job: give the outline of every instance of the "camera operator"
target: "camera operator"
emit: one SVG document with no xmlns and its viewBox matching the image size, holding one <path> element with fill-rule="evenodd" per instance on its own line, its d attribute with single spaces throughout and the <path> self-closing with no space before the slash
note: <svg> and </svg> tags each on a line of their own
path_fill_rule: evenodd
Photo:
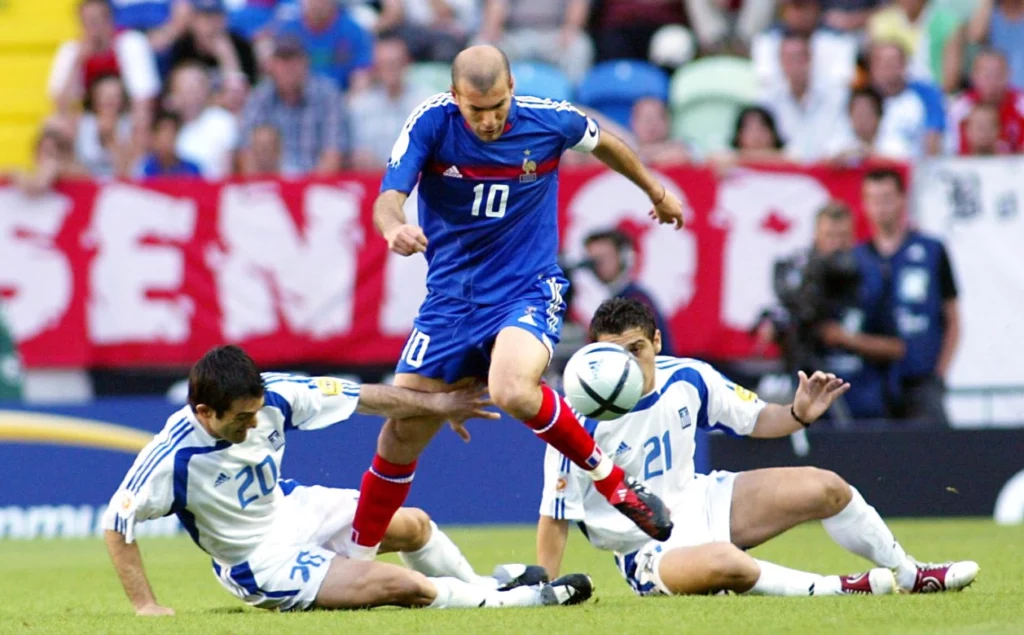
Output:
<svg viewBox="0 0 1024 635">
<path fill-rule="evenodd" d="M 589 268 L 607 289 L 610 297 L 628 298 L 637 300 L 649 307 L 653 312 L 657 327 L 662 333 L 662 355 L 674 355 L 671 338 L 671 331 L 665 318 L 648 292 L 635 280 L 633 269 L 635 258 L 635 249 L 633 241 L 625 234 L 616 230 L 606 230 L 592 233 L 585 238 L 584 245 L 587 255 L 586 260 L 577 264 L 574 268 Z"/>
<path fill-rule="evenodd" d="M 853 217 L 850 211 L 843 203 L 831 202 L 819 211 L 816 217 L 814 243 L 810 250 L 776 263 L 774 273 L 774 290 L 780 302 L 779 307 L 765 314 L 757 330 L 762 342 L 773 339 L 782 347 L 787 372 L 810 371 L 818 368 L 835 373 L 851 383 L 851 388 L 835 411 L 834 418 L 843 426 L 853 419 L 873 419 L 887 417 L 886 396 L 890 365 L 904 355 L 905 346 L 897 334 L 889 297 L 884 286 L 871 284 L 861 276 L 864 264 L 854 249 Z"/>
</svg>

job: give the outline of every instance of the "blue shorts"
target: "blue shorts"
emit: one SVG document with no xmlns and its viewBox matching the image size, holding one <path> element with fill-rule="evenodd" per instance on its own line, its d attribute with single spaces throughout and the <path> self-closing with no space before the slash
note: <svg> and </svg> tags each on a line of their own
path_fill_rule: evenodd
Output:
<svg viewBox="0 0 1024 635">
<path fill-rule="evenodd" d="M 540 278 L 532 289 L 518 297 L 496 305 L 481 305 L 429 292 L 414 322 L 414 330 L 407 341 L 396 369 L 396 373 L 408 373 L 442 380 L 448 384 L 467 377 L 487 379 L 491 350 L 498 334 L 504 328 L 514 326 L 530 332 L 552 352 L 559 339 L 566 306 L 563 298 L 570 284 L 563 276 Z"/>
</svg>

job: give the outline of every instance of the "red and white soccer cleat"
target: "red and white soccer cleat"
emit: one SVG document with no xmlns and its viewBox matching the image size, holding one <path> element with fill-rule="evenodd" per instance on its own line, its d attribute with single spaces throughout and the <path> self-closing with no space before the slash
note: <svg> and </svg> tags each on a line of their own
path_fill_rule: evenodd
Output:
<svg viewBox="0 0 1024 635">
<path fill-rule="evenodd" d="M 887 595 L 895 593 L 898 587 L 893 572 L 886 568 L 875 568 L 866 573 L 839 576 L 840 584 L 840 595 Z"/>
<path fill-rule="evenodd" d="M 950 591 L 959 591 L 971 585 L 976 578 L 980 568 L 976 562 L 970 561 L 958 561 L 960 562 L 932 563 L 916 563 L 918 567 L 916 578 L 910 593 L 934 593 Z"/>
</svg>

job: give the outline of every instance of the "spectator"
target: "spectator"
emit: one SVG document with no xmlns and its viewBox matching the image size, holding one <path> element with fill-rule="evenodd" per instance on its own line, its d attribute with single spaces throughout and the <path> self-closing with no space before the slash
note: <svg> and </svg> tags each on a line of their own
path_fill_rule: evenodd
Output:
<svg viewBox="0 0 1024 635">
<path fill-rule="evenodd" d="M 228 30 L 223 0 L 192 0 L 194 16 L 189 25 L 188 31 L 174 42 L 169 54 L 169 66 L 172 71 L 180 64 L 191 61 L 198 62 L 210 71 L 215 82 L 220 84 L 242 73 L 251 87 L 258 81 L 256 60 L 252 46 L 244 37 Z"/>
<path fill-rule="evenodd" d="M 352 97 L 349 104 L 350 120 L 358 125 L 350 126 L 352 137 L 352 167 L 363 170 L 382 169 L 390 154 L 392 147 L 408 116 L 429 94 L 405 81 L 409 62 L 408 49 L 403 41 L 395 37 L 377 40 L 374 53 L 373 84 L 370 89 Z"/>
<path fill-rule="evenodd" d="M 899 137 L 908 149 L 911 158 L 919 158 L 926 155 L 935 155 L 940 152 L 942 144 L 942 133 L 936 129 L 937 123 L 931 115 L 933 111 L 922 92 L 908 85 L 906 78 L 906 59 L 903 49 L 896 43 L 877 42 L 871 45 L 869 56 L 869 84 L 883 97 L 883 113 L 879 133 L 886 137 Z"/>
<path fill-rule="evenodd" d="M 1000 154 L 1006 154 L 1007 150 L 1000 140 L 1000 122 L 999 111 L 993 106 L 986 104 L 977 104 L 972 110 L 964 122 L 964 150 L 961 154 L 972 156 L 994 156 Z"/>
<path fill-rule="evenodd" d="M 682 2 L 678 0 L 602 0 L 597 8 L 592 31 L 598 62 L 617 59 L 645 59 L 649 57 L 651 41 L 656 32 L 668 25 L 680 25 L 686 22 Z"/>
<path fill-rule="evenodd" d="M 864 267 L 865 283 L 887 288 L 892 295 L 897 326 L 906 346 L 906 353 L 893 376 L 897 389 L 896 415 L 903 418 L 925 420 L 932 424 L 947 424 L 943 403 L 945 391 L 944 381 L 959 341 L 960 325 L 956 286 L 949 258 L 941 242 L 909 229 L 906 210 L 904 181 L 900 173 L 890 169 L 879 169 L 868 173 L 863 183 L 863 205 L 872 226 L 871 240 L 860 248 Z"/>
<path fill-rule="evenodd" d="M 153 50 L 159 53 L 165 52 L 187 29 L 192 16 L 192 8 L 188 0 L 112 0 L 114 23 L 118 29 L 131 30 L 145 33 Z"/>
<path fill-rule="evenodd" d="M 974 44 L 987 44 L 1002 54 L 1008 62 L 1011 82 L 1014 86 L 1024 87 L 1024 0 L 979 0 L 976 8 L 970 19 L 967 29 L 967 40 Z"/>
<path fill-rule="evenodd" d="M 883 0 L 822 0 L 821 7 L 823 14 L 823 24 L 829 28 L 841 33 L 852 35 L 861 41 L 866 34 L 865 30 L 869 19 L 875 10 L 883 4 Z"/>
<path fill-rule="evenodd" d="M 828 149 L 827 145 L 834 132 L 849 123 L 846 111 L 847 91 L 843 86 L 823 85 L 824 80 L 814 81 L 811 75 L 811 48 L 809 39 L 803 35 L 791 34 L 784 37 L 780 46 L 780 63 L 783 73 L 783 81 L 766 89 L 761 102 L 773 115 L 784 143 L 786 155 L 795 161 L 813 162 L 826 158 Z"/>
<path fill-rule="evenodd" d="M 859 163 L 872 158 L 898 160 L 907 158 L 909 151 L 902 138 L 889 131 L 886 135 L 881 134 L 880 124 L 883 114 L 883 102 L 881 97 L 873 88 L 862 88 L 853 92 L 849 101 L 849 119 L 845 124 L 831 139 L 828 146 L 828 155 L 833 162 L 846 165 Z"/>
<path fill-rule="evenodd" d="M 770 111 L 761 106 L 746 106 L 738 113 L 734 132 L 730 142 L 731 150 L 709 156 L 711 166 L 719 172 L 725 172 L 743 161 L 767 163 L 786 162 L 786 158 L 782 151 L 783 145 L 773 116 Z"/>
<path fill-rule="evenodd" d="M 255 177 L 269 177 L 279 175 L 281 171 L 281 138 L 277 128 L 271 125 L 259 125 L 252 131 L 249 149 L 249 160 L 246 165 L 246 176 Z"/>
<path fill-rule="evenodd" d="M 777 85 L 783 81 L 783 74 L 780 64 L 780 51 L 782 39 L 789 34 L 803 35 L 810 40 L 812 65 L 811 72 L 812 81 L 824 85 L 849 85 L 854 78 L 858 44 L 856 37 L 824 28 L 820 24 L 821 8 L 818 0 L 782 0 L 780 10 L 780 22 L 767 31 L 756 36 L 751 44 L 751 57 L 758 80 L 766 85 Z"/>
<path fill-rule="evenodd" d="M 168 111 L 162 111 L 155 116 L 150 140 L 151 150 L 142 160 L 138 168 L 138 177 L 144 178 L 162 177 L 166 176 L 199 177 L 201 174 L 199 166 L 192 162 L 181 158 L 177 153 L 176 148 L 178 136 L 182 125 L 181 118 L 175 113 Z"/>
<path fill-rule="evenodd" d="M 81 178 L 88 177 L 88 173 L 75 162 L 72 139 L 72 127 L 65 118 L 56 117 L 45 122 L 36 143 L 35 154 L 35 166 L 32 172 L 15 174 L 14 183 L 28 196 L 39 196 L 49 192 L 58 180 L 68 178 Z"/>
<path fill-rule="evenodd" d="M 177 138 L 176 150 L 178 155 L 199 166 L 202 177 L 212 180 L 224 179 L 233 172 L 233 156 L 238 140 L 238 125 L 234 116 L 222 107 L 211 104 L 209 77 L 204 67 L 197 63 L 193 62 L 177 66 L 170 79 L 170 92 L 166 100 L 166 108 L 176 113 L 181 119 L 182 125 Z"/>
<path fill-rule="evenodd" d="M 492 44 L 501 48 L 512 61 L 527 60 L 539 60 L 559 66 L 573 84 L 579 84 L 593 62 L 593 44 L 584 30 L 589 10 L 589 0 L 485 0 L 479 42 Z"/>
<path fill-rule="evenodd" d="M 133 157 L 131 120 L 128 114 L 123 84 L 116 75 L 105 75 L 94 80 L 85 101 L 85 111 L 78 121 L 75 143 L 75 154 L 77 162 L 95 178 L 109 178 L 126 176 Z"/>
<path fill-rule="evenodd" d="M 971 71 L 971 88 L 952 102 L 949 111 L 949 122 L 947 140 L 947 152 L 954 154 L 969 154 L 966 133 L 968 116 L 979 105 L 991 106 L 997 113 L 998 153 L 1024 153 L 1024 95 L 1009 85 L 1008 67 L 1004 56 L 993 48 L 978 53 L 974 59 Z"/>
<path fill-rule="evenodd" d="M 252 159 L 250 149 L 253 131 L 260 125 L 272 125 L 279 131 L 283 142 L 281 168 L 283 173 L 289 176 L 314 172 L 321 174 L 331 174 L 340 170 L 347 143 L 344 111 L 340 93 L 331 79 L 310 74 L 309 62 L 301 41 L 290 35 L 276 37 L 272 55 L 268 62 L 268 76 L 254 90 L 246 106 L 243 116 L 241 142 L 243 171 L 250 174 L 254 168 L 248 164 Z"/>
<path fill-rule="evenodd" d="M 635 250 L 633 241 L 626 235 L 616 230 L 607 230 L 592 233 L 585 238 L 584 244 L 587 254 L 588 265 L 597 277 L 605 286 L 610 297 L 627 298 L 637 300 L 649 307 L 654 314 L 657 327 L 662 333 L 662 355 L 673 355 L 671 332 L 669 324 L 649 293 L 635 280 L 634 273 Z"/>
<path fill-rule="evenodd" d="M 899 44 L 909 57 L 908 78 L 942 84 L 943 76 L 942 66 L 945 48 L 961 26 L 961 19 L 955 12 L 941 7 L 927 0 L 897 0 L 892 4 L 883 8 L 873 14 L 868 23 L 868 34 L 871 42 L 891 42 Z"/>
<path fill-rule="evenodd" d="M 686 11 L 702 52 L 709 55 L 733 53 L 744 56 L 748 55 L 753 37 L 767 28 L 772 21 L 776 4 L 775 0 L 740 0 L 736 2 L 729 0 L 684 0 Z"/>
<path fill-rule="evenodd" d="M 121 76 L 131 102 L 133 123 L 141 130 L 147 129 L 152 101 L 160 89 L 160 81 L 152 49 L 144 36 L 134 31 L 116 32 L 108 0 L 82 0 L 79 9 L 82 33 L 81 40 L 65 42 L 57 51 L 48 82 L 48 91 L 59 113 L 70 117 L 82 98 L 85 87 L 91 86 L 98 77 L 109 74 Z"/>
<path fill-rule="evenodd" d="M 383 0 L 381 16 L 376 26 L 377 33 L 381 35 L 388 34 L 396 35 L 406 42 L 413 59 L 449 62 L 464 47 L 478 20 L 477 3 L 473 0 Z"/>
<path fill-rule="evenodd" d="M 669 138 L 670 128 L 670 116 L 666 104 L 658 98 L 648 97 L 639 99 L 633 104 L 630 121 L 631 128 L 636 140 L 638 156 L 646 163 L 659 164 L 684 163 L 690 159 L 690 153 L 684 143 Z"/>
<path fill-rule="evenodd" d="M 301 42 L 308 59 L 309 66 L 314 73 L 331 78 L 342 92 L 358 92 L 370 85 L 369 70 L 372 65 L 373 41 L 371 34 L 362 28 L 336 0 L 301 0 L 301 16 L 297 19 L 284 22 L 273 28 L 276 36 L 294 36 Z"/>
</svg>

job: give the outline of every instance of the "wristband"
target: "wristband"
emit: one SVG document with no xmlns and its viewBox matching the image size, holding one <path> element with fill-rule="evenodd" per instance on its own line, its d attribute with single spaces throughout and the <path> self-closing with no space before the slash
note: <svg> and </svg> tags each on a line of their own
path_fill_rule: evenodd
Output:
<svg viewBox="0 0 1024 635">
<path fill-rule="evenodd" d="M 805 428 L 808 428 L 811 424 L 811 422 L 806 422 L 797 415 L 795 411 L 795 405 L 791 405 L 790 413 L 793 418 L 801 425 Z"/>
</svg>

